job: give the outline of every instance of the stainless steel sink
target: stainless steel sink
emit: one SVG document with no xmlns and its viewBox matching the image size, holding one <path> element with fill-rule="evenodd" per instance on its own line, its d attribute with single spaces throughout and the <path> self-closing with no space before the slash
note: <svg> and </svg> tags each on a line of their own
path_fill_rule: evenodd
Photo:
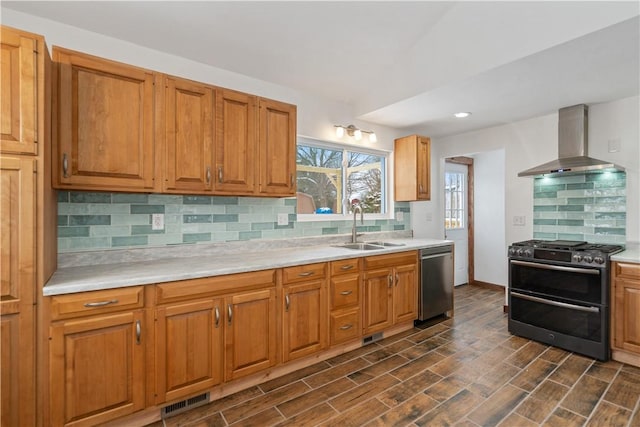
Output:
<svg viewBox="0 0 640 427">
<path fill-rule="evenodd" d="M 347 243 L 343 244 L 334 246 L 336 247 L 355 250 L 379 250 L 384 248 L 383 246 L 369 243 Z"/>
<path fill-rule="evenodd" d="M 404 246 L 407 244 L 401 243 L 392 242 L 382 241 L 374 241 L 370 242 L 365 242 L 369 244 L 376 245 L 386 247 L 395 247 Z"/>
</svg>

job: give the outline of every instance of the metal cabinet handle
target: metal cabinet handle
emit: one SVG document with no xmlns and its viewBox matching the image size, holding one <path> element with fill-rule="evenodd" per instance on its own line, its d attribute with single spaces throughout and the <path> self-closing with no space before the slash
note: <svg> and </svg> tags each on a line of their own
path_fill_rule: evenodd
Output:
<svg viewBox="0 0 640 427">
<path fill-rule="evenodd" d="M 111 299 L 113 300 L 95 302 L 87 303 L 84 304 L 84 306 L 89 308 L 100 307 L 112 304 L 115 304 L 119 302 L 117 299 Z"/>
<path fill-rule="evenodd" d="M 67 155 L 65 152 L 63 155 L 62 161 L 63 177 L 66 178 L 68 177 L 68 160 Z"/>
<path fill-rule="evenodd" d="M 353 327 L 353 325 L 351 324 L 347 324 L 342 326 L 341 325 L 340 330 L 347 330 Z"/>
<path fill-rule="evenodd" d="M 316 272 L 312 271 L 308 271 L 308 272 L 299 273 L 298 276 L 303 277 L 307 277 L 312 275 Z"/>
<path fill-rule="evenodd" d="M 395 278 L 395 285 L 398 286 L 399 282 L 399 274 L 396 273 Z"/>
<path fill-rule="evenodd" d="M 217 328 L 219 327 L 220 319 L 220 312 L 218 307 L 216 306 L 214 310 L 215 318 L 215 328 Z"/>
<path fill-rule="evenodd" d="M 285 309 L 288 313 L 289 310 L 290 304 L 290 298 L 288 294 L 286 295 L 285 296 Z"/>
<path fill-rule="evenodd" d="M 352 294 L 352 291 L 350 290 L 346 291 L 344 291 L 340 292 L 341 295 L 346 296 Z"/>
<path fill-rule="evenodd" d="M 232 323 L 232 321 L 233 313 L 231 304 L 229 304 L 228 307 L 228 324 L 231 325 Z"/>
<path fill-rule="evenodd" d="M 345 265 L 341 266 L 341 270 L 345 271 L 350 270 L 354 268 L 354 265 L 350 265 L 352 264 L 348 265 Z"/>
<path fill-rule="evenodd" d="M 139 345 L 141 344 L 141 322 L 140 320 L 136 320 L 136 327 L 135 325 L 136 331 L 136 344 Z"/>
<path fill-rule="evenodd" d="M 219 168 L 218 166 L 218 182 L 221 183 L 223 182 L 223 169 L 221 165 Z"/>
<path fill-rule="evenodd" d="M 423 186 L 421 183 L 419 186 L 419 190 L 421 193 L 424 192 Z"/>
<path fill-rule="evenodd" d="M 206 182 L 208 185 L 211 181 L 211 168 L 209 165 L 206 169 Z"/>
<path fill-rule="evenodd" d="M 290 175 L 290 184 L 292 188 L 294 185 L 294 177 L 293 173 L 291 174 Z"/>
<path fill-rule="evenodd" d="M 391 275 L 388 276 L 388 281 L 389 287 L 390 289 L 393 285 L 393 276 Z"/>
</svg>

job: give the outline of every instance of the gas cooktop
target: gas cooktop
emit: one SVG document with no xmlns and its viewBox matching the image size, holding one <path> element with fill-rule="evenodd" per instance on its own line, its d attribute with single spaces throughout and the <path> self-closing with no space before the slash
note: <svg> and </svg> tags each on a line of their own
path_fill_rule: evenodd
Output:
<svg viewBox="0 0 640 427">
<path fill-rule="evenodd" d="M 621 245 L 587 243 L 586 241 L 552 240 L 534 240 L 536 239 L 513 243 L 512 246 L 530 247 L 536 249 L 540 249 L 561 250 L 581 252 L 582 251 L 596 251 L 605 254 L 612 254 L 620 251 L 625 248 Z"/>
</svg>

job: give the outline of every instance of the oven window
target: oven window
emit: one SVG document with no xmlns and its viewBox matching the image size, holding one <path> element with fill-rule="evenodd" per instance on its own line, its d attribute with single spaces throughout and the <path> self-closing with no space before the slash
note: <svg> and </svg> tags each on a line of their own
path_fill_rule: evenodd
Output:
<svg viewBox="0 0 640 427">
<path fill-rule="evenodd" d="M 600 271 L 592 269 L 571 268 L 572 272 L 559 269 L 548 269 L 531 266 L 520 265 L 514 261 L 510 261 L 510 288 L 522 290 L 541 296 L 548 296 L 566 299 L 572 302 L 584 302 L 592 304 L 601 304 L 605 305 L 608 300 Z M 553 268 L 556 266 L 541 264 L 541 267 L 548 267 Z M 598 274 L 588 274 L 594 272 Z"/>
<path fill-rule="evenodd" d="M 510 304 L 511 319 L 524 323 L 551 331 L 596 342 L 602 342 L 602 315 L 598 312 L 584 312 L 569 308 L 559 307 L 525 299 L 520 298 L 512 293 Z"/>
</svg>

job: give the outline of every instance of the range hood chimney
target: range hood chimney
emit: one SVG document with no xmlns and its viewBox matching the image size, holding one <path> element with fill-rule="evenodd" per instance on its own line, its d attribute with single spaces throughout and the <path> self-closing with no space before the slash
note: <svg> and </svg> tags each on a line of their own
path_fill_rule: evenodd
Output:
<svg viewBox="0 0 640 427">
<path fill-rule="evenodd" d="M 573 173 L 584 173 L 613 168 L 619 171 L 624 171 L 624 168 L 609 162 L 588 157 L 588 105 L 582 104 L 559 109 L 558 140 L 558 159 L 537 166 L 518 173 L 519 177 L 527 176 L 554 175 Z"/>
</svg>

